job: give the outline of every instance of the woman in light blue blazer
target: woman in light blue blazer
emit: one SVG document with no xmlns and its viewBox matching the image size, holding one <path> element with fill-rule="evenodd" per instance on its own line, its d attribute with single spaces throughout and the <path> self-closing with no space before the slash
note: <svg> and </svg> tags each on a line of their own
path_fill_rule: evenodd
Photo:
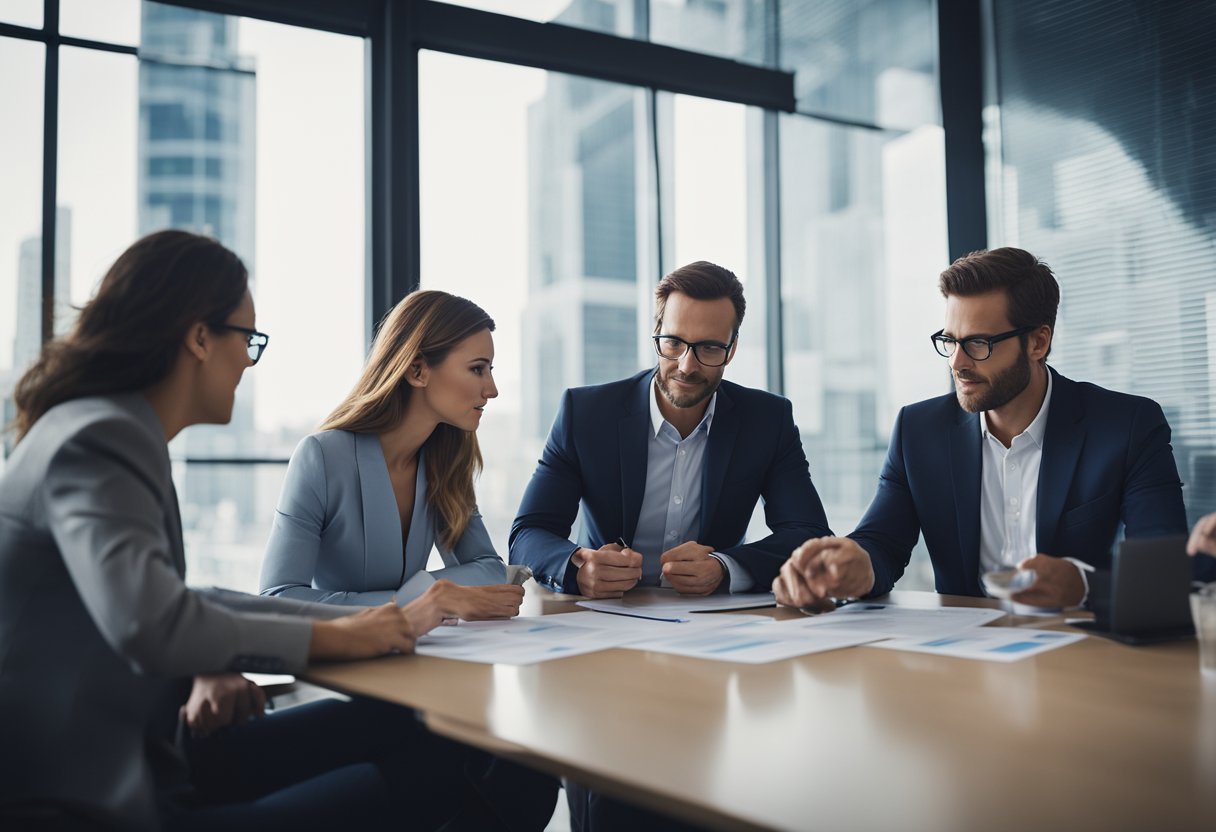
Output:
<svg viewBox="0 0 1216 832">
<path fill-rule="evenodd" d="M 292 456 L 274 520 L 260 579 L 261 594 L 352 605 L 405 604 L 421 596 L 440 597 L 467 619 L 511 617 L 517 613 L 523 592 L 507 584 L 504 564 L 493 547 L 475 503 L 473 481 L 482 464 L 476 433 L 485 405 L 498 394 L 492 375 L 494 322 L 478 305 L 441 291 L 415 291 L 400 302 L 383 321 L 359 381 L 318 432 L 303 439 Z M 430 573 L 425 569 L 433 545 L 438 548 L 446 566 Z"/>
</svg>

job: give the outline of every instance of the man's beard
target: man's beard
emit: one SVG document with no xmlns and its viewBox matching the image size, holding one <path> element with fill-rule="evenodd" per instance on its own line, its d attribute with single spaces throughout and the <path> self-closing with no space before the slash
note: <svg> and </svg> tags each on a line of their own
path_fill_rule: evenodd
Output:
<svg viewBox="0 0 1216 832">
<path fill-rule="evenodd" d="M 656 377 L 659 389 L 662 394 L 670 403 L 679 408 L 691 408 L 711 397 L 720 384 L 721 378 L 711 381 L 699 373 L 693 373 L 686 375 L 680 374 L 675 370 L 665 376 L 660 367 Z M 694 383 L 700 383 L 704 386 L 685 392 L 676 390 L 671 386 L 670 379 L 674 377 Z"/>
<path fill-rule="evenodd" d="M 987 389 L 973 395 L 964 395 L 961 391 L 956 389 L 957 398 L 961 407 L 965 410 L 972 413 L 995 410 L 1005 405 L 1025 390 L 1031 379 L 1030 359 L 1024 346 L 1017 361 L 1011 366 L 994 377 L 987 379 Z M 972 380 L 986 381 L 974 376 Z"/>
</svg>

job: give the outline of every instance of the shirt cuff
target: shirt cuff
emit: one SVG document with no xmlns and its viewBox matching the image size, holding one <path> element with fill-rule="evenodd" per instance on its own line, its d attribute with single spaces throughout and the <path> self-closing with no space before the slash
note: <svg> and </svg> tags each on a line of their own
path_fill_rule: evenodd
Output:
<svg viewBox="0 0 1216 832">
<path fill-rule="evenodd" d="M 1084 588 L 1084 594 L 1077 606 L 1084 606 L 1088 599 L 1089 591 L 1089 583 L 1087 573 L 1096 571 L 1092 565 L 1071 557 L 1061 558 L 1077 567 L 1082 580 Z"/>
<path fill-rule="evenodd" d="M 754 582 L 750 574 L 740 566 L 736 560 L 730 556 L 722 553 L 712 552 L 711 556 L 717 559 L 726 567 L 729 577 L 729 593 L 734 594 L 741 593 L 752 589 Z"/>
</svg>

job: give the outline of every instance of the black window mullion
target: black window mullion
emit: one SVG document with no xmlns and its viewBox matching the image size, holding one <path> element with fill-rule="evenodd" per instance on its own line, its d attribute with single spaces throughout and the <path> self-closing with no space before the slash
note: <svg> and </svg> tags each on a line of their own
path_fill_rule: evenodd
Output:
<svg viewBox="0 0 1216 832">
<path fill-rule="evenodd" d="M 58 39 L 59 31 L 59 0 L 45 0 L 43 28 L 46 46 L 45 56 L 43 132 L 44 142 L 43 163 L 41 242 L 41 336 L 44 343 L 53 337 L 56 263 L 56 238 L 58 101 L 59 57 Z"/>
</svg>

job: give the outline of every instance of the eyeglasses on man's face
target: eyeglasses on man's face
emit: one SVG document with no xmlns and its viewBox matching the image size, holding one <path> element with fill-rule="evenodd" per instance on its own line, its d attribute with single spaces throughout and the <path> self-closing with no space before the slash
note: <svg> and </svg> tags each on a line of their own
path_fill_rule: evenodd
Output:
<svg viewBox="0 0 1216 832">
<path fill-rule="evenodd" d="M 988 337 L 976 336 L 965 338 L 960 340 L 944 335 L 944 329 L 930 336 L 936 350 L 941 356 L 948 358 L 954 354 L 958 345 L 961 344 L 965 354 L 975 361 L 987 360 L 991 356 L 993 345 L 1004 340 L 1031 332 L 1038 327 L 1029 326 L 1019 328 Z"/>
<path fill-rule="evenodd" d="M 225 323 L 214 325 L 215 329 L 238 332 L 244 334 L 247 338 L 247 349 L 249 358 L 253 364 L 257 364 L 268 343 L 269 335 L 253 329 Z"/>
<path fill-rule="evenodd" d="M 678 361 L 691 349 L 697 361 L 704 366 L 712 367 L 723 366 L 726 362 L 735 339 L 732 337 L 731 342 L 725 344 L 715 341 L 689 342 L 676 336 L 668 335 L 654 335 L 653 339 L 657 353 L 661 358 Z"/>
</svg>

